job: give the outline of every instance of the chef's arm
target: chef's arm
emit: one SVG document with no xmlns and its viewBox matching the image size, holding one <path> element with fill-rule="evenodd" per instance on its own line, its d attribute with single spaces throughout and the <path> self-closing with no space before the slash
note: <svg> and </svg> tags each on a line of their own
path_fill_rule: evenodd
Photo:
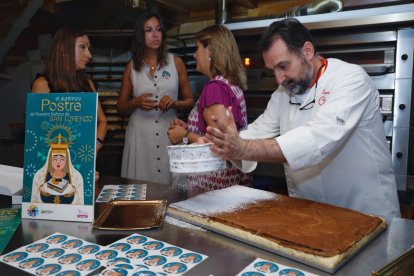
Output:
<svg viewBox="0 0 414 276">
<path fill-rule="evenodd" d="M 268 162 L 279 163 L 286 162 L 286 159 L 276 139 L 265 139 L 245 140 L 241 139 L 240 152 L 240 160 L 252 160 L 264 162 Z"/>
<path fill-rule="evenodd" d="M 279 145 L 275 139 L 262 139 L 258 140 L 244 140 L 246 143 L 246 149 L 243 151 L 246 153 L 246 158 L 257 158 L 261 161 L 268 162 L 276 162 L 278 163 L 282 162 L 286 162 L 286 159 L 281 150 Z M 251 172 L 256 169 L 257 165 L 257 161 L 239 160 L 230 160 L 237 168 L 246 173 Z M 248 150 L 249 154 L 247 154 Z"/>
<path fill-rule="evenodd" d="M 212 120 L 216 122 L 216 127 L 208 126 L 206 130 L 206 138 L 213 143 L 211 150 L 217 155 L 226 160 L 249 160 L 269 162 L 285 162 L 286 160 L 277 141 L 273 138 L 263 139 L 245 139 L 241 138 L 238 132 L 232 116 L 228 118 L 227 122 L 218 121 L 216 116 L 212 116 Z"/>
</svg>

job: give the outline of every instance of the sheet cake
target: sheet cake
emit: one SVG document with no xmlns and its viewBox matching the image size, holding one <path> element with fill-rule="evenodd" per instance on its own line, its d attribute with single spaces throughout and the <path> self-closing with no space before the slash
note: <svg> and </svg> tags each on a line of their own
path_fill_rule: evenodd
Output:
<svg viewBox="0 0 414 276">
<path fill-rule="evenodd" d="M 168 214 L 175 217 L 261 248 L 315 267 L 325 271 L 333 273 L 369 241 L 374 238 L 387 227 L 386 221 L 379 217 L 368 215 L 352 210 L 308 200 L 300 199 L 236 185 L 225 189 L 205 193 L 178 203 L 171 204 L 168 209 Z"/>
</svg>

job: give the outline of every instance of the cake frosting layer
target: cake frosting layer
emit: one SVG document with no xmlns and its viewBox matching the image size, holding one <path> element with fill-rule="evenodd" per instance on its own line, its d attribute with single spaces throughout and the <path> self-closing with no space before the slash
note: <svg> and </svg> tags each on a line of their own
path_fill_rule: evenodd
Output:
<svg viewBox="0 0 414 276">
<path fill-rule="evenodd" d="M 380 218 L 367 215 L 351 210 L 334 206 L 323 204 L 317 202 L 282 196 L 280 196 L 275 199 L 250 203 L 242 208 L 233 211 L 214 214 L 210 214 L 208 218 L 252 233 L 276 242 L 287 247 L 293 248 L 304 252 L 327 257 L 333 256 L 345 252 L 349 249 L 358 241 L 375 230 L 382 222 Z"/>
</svg>

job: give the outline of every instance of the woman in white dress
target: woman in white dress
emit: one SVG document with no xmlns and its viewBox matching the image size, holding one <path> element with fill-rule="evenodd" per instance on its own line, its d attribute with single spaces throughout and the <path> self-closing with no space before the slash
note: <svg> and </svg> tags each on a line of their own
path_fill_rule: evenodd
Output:
<svg viewBox="0 0 414 276">
<path fill-rule="evenodd" d="M 177 56 L 168 53 L 167 49 L 165 32 L 160 17 L 153 13 L 145 12 L 136 22 L 134 28 L 133 58 L 128 63 L 124 71 L 118 103 L 118 111 L 122 114 L 130 115 L 125 137 L 125 142 L 123 154 L 121 176 L 123 177 L 166 184 L 170 184 L 170 174 L 167 147 L 169 143 L 167 132 L 170 121 L 177 117 L 177 109 L 182 110 L 190 109 L 194 102 L 194 97 L 191 91 L 185 66 L 182 60 Z"/>
</svg>

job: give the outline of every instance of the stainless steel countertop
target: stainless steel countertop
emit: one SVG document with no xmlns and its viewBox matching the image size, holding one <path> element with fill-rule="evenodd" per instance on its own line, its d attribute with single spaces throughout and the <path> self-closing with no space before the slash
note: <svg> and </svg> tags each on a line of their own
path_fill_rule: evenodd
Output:
<svg viewBox="0 0 414 276">
<path fill-rule="evenodd" d="M 178 246 L 207 255 L 207 259 L 184 275 L 212 275 L 216 276 L 223 275 L 236 275 L 252 262 L 256 258 L 263 258 L 284 265 L 300 269 L 320 275 L 332 275 L 322 271 L 300 263 L 206 230 L 183 226 L 176 223 L 169 223 L 167 218 L 162 228 L 136 231 L 117 231 L 92 229 L 92 223 L 84 223 L 24 219 L 2 254 L 6 253 L 57 232 L 63 233 L 102 245 L 107 245 L 133 233 L 137 233 Z M 372 241 L 347 263 L 333 275 L 370 275 L 372 271 L 377 270 L 414 245 L 414 221 L 397 218 L 389 221 L 388 229 Z M 186 197 L 184 193 L 171 190 L 168 186 L 156 184 L 147 185 L 147 199 L 166 199 L 169 203 L 181 200 Z M 26 275 L 25 273 L 0 262 L 0 269 L 2 276 L 9 272 L 13 275 Z M 143 183 L 138 181 L 121 181 L 117 178 L 107 178 L 103 182 L 107 184 L 136 183 Z M 7 204 L 1 201 L 0 206 L 4 208 Z M 103 206 L 97 206 L 97 211 L 101 210 Z"/>
</svg>

